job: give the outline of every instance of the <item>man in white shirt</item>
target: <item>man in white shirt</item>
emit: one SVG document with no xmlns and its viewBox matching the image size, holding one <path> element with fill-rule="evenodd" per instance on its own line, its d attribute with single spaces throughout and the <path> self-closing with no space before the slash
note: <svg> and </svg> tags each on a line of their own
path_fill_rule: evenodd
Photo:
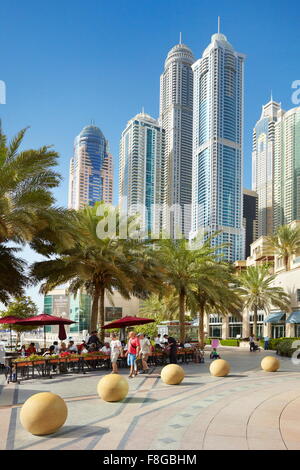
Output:
<svg viewBox="0 0 300 470">
<path fill-rule="evenodd" d="M 110 344 L 111 356 L 112 370 L 113 368 L 112 373 L 118 373 L 118 369 L 117 362 L 120 355 L 122 351 L 122 347 L 121 343 L 116 335 L 117 334 L 113 334 L 112 337 Z"/>
<path fill-rule="evenodd" d="M 110 355 L 111 353 L 111 349 L 109 343 L 106 342 L 103 347 L 102 347 L 100 351 L 107 355 Z"/>
<path fill-rule="evenodd" d="M 71 340 L 71 342 L 70 340 L 68 346 L 67 350 L 72 353 L 77 353 L 78 351 L 77 346 L 73 343 L 75 342 Z"/>
<path fill-rule="evenodd" d="M 149 355 L 151 351 L 151 344 L 148 338 L 144 336 L 141 332 L 138 336 L 140 343 L 140 351 L 139 356 L 142 360 L 143 371 L 139 373 L 146 373 L 149 369 L 147 362 Z"/>
</svg>

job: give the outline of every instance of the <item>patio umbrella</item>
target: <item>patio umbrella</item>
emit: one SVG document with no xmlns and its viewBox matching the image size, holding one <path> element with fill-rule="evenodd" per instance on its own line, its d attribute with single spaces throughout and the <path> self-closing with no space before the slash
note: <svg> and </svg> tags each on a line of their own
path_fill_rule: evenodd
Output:
<svg viewBox="0 0 300 470">
<path fill-rule="evenodd" d="M 64 324 L 59 324 L 59 331 L 58 338 L 62 341 L 66 339 L 67 337 L 65 329 Z"/>
<path fill-rule="evenodd" d="M 46 337 L 45 326 L 48 325 L 59 325 L 72 324 L 76 322 L 70 320 L 66 318 L 45 314 L 35 316 L 25 319 L 16 321 L 15 323 L 21 325 L 44 326 L 44 347 L 46 347 Z"/>
<path fill-rule="evenodd" d="M 120 318 L 122 319 L 115 320 L 112 322 L 107 324 L 102 327 L 103 329 L 124 328 L 130 326 L 140 325 L 150 323 L 156 321 L 154 319 L 144 318 L 132 316 L 129 316 L 125 317 Z"/>
<path fill-rule="evenodd" d="M 8 324 L 10 329 L 10 343 L 12 347 L 12 327 L 11 325 L 16 323 L 18 320 L 22 320 L 22 318 L 16 316 L 10 315 L 11 316 L 4 317 L 0 319 L 0 324 Z"/>
</svg>

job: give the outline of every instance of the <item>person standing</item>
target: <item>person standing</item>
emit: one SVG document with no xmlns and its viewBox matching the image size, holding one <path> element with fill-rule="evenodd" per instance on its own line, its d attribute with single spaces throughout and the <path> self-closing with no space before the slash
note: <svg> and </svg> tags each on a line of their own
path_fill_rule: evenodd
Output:
<svg viewBox="0 0 300 470">
<path fill-rule="evenodd" d="M 252 334 L 249 338 L 250 346 L 250 352 L 253 352 L 255 349 L 255 340 L 253 335 Z"/>
<path fill-rule="evenodd" d="M 177 364 L 177 344 L 175 338 L 171 337 L 168 337 L 168 344 L 167 348 L 169 352 L 169 356 L 170 364 Z"/>
<path fill-rule="evenodd" d="M 141 374 L 146 373 L 149 369 L 147 362 L 149 355 L 151 351 L 151 344 L 148 338 L 143 335 L 145 334 L 141 333 L 138 336 L 140 343 L 140 352 L 139 357 L 141 357 L 143 370 L 140 372 Z"/>
<path fill-rule="evenodd" d="M 116 334 L 112 334 L 112 339 L 110 343 L 111 355 L 112 373 L 118 373 L 118 367 L 117 363 L 118 359 L 121 354 L 122 350 L 122 346 Z"/>
<path fill-rule="evenodd" d="M 101 346 L 101 343 L 98 337 L 97 332 L 98 331 L 92 331 L 90 336 L 87 342 L 88 347 L 89 346 L 93 344 L 95 344 L 98 350 Z"/>
<path fill-rule="evenodd" d="M 264 337 L 264 348 L 265 350 L 269 350 L 269 341 L 270 339 L 268 335 Z"/>
<path fill-rule="evenodd" d="M 138 338 L 137 337 L 136 332 L 132 331 L 129 334 L 129 339 L 127 345 L 128 346 L 127 353 L 127 363 L 130 367 L 130 371 L 129 378 L 132 378 L 137 375 L 137 369 L 136 360 L 140 350 L 140 343 Z"/>
</svg>

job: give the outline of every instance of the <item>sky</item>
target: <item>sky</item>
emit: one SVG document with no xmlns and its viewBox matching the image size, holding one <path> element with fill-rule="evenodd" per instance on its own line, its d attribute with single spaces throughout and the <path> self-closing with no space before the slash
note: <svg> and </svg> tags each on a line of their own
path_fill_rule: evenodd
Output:
<svg viewBox="0 0 300 470">
<path fill-rule="evenodd" d="M 144 108 L 148 114 L 158 118 L 159 108 L 159 80 L 167 53 L 179 40 L 179 33 L 182 32 L 182 42 L 189 46 L 197 60 L 210 41 L 211 35 L 217 31 L 217 17 L 221 16 L 221 31 L 237 51 L 245 54 L 244 186 L 251 189 L 251 164 L 252 130 L 261 113 L 261 108 L 269 99 L 272 91 L 274 101 L 281 102 L 284 110 L 295 106 L 291 101 L 293 81 L 300 80 L 300 30 L 299 25 L 300 3 L 293 0 L 286 2 L 275 0 L 243 2 L 239 1 L 173 0 L 42 0 L 2 0 L 0 8 L 0 42 L 1 46 L 0 79 L 6 83 L 6 104 L 0 104 L 0 114 L 3 130 L 10 138 L 22 128 L 29 126 L 24 142 L 24 148 L 36 148 L 46 144 L 53 145 L 60 155 L 58 170 L 64 178 L 60 186 L 54 192 L 59 206 L 67 205 L 69 164 L 75 136 L 93 120 L 107 138 L 114 161 L 114 202 L 117 203 L 118 185 L 118 155 L 120 135 L 128 120 Z M 28 291 L 42 311 L 42 298 L 35 287 Z M 28 248 L 22 256 L 30 262 L 38 258 Z"/>
</svg>

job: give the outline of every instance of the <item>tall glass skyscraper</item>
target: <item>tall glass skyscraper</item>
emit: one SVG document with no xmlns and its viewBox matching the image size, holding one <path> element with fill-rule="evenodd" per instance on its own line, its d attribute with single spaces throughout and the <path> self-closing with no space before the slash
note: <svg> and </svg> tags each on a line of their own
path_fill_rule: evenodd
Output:
<svg viewBox="0 0 300 470">
<path fill-rule="evenodd" d="M 274 181 L 273 186 L 274 196 L 273 217 L 274 229 L 284 224 L 288 224 L 294 220 L 300 220 L 300 107 L 296 107 L 286 112 L 281 112 L 275 125 L 275 141 L 274 164 Z"/>
<path fill-rule="evenodd" d="M 192 170 L 192 139 L 193 117 L 193 73 L 191 67 L 195 59 L 190 49 L 180 42 L 169 51 L 165 64 L 164 71 L 160 79 L 160 123 L 165 131 L 165 147 L 162 172 L 163 184 L 162 200 L 165 206 L 165 211 L 163 219 L 163 229 L 173 237 L 179 232 L 187 238 L 190 230 L 191 212 Z"/>
<path fill-rule="evenodd" d="M 258 194 L 258 237 L 265 235 L 269 235 L 273 233 L 273 172 L 275 145 L 275 124 L 279 116 L 282 112 L 280 104 L 271 99 L 267 104 L 262 107 L 262 113 L 260 119 L 256 124 L 253 131 L 252 173 L 252 189 Z"/>
<path fill-rule="evenodd" d="M 126 127 L 122 134 L 120 145 L 119 191 L 119 205 L 123 212 L 129 214 L 134 214 L 139 213 L 142 219 L 142 225 L 145 231 L 154 233 L 158 236 L 160 232 L 161 222 L 161 215 L 160 208 L 162 188 L 162 178 L 161 174 L 162 166 L 162 160 L 164 148 L 164 132 L 156 120 L 144 112 L 137 115 L 127 123 Z"/>
<path fill-rule="evenodd" d="M 242 186 L 243 150 L 244 72 L 244 55 L 236 52 L 223 34 L 217 33 L 212 36 L 210 43 L 199 60 L 193 64 L 194 78 L 193 129 L 193 190 L 192 227 L 191 238 L 200 230 L 209 233 L 222 230 L 215 243 L 229 243 L 229 247 L 223 249 L 225 257 L 229 262 L 244 258 L 244 231 L 242 223 Z"/>
<path fill-rule="evenodd" d="M 68 207 L 78 210 L 87 205 L 92 206 L 99 201 L 103 201 L 107 203 L 112 203 L 113 182 L 112 163 L 112 157 L 108 151 L 108 143 L 100 129 L 92 124 L 83 128 L 80 134 L 75 138 L 74 147 L 74 155 L 70 162 L 69 191 L 69 196 Z"/>
</svg>

